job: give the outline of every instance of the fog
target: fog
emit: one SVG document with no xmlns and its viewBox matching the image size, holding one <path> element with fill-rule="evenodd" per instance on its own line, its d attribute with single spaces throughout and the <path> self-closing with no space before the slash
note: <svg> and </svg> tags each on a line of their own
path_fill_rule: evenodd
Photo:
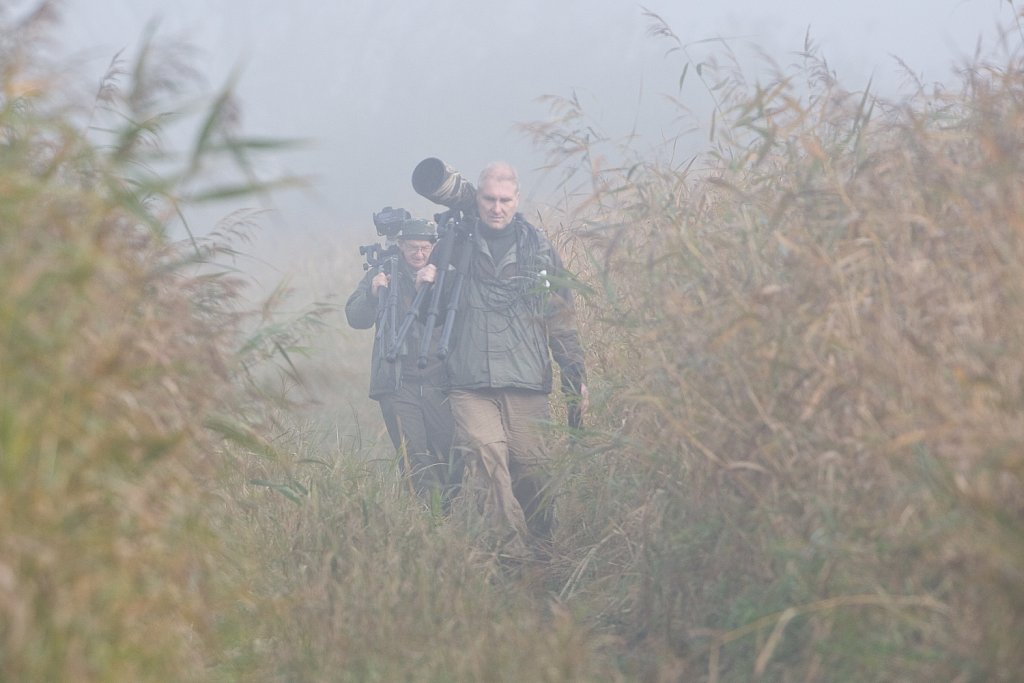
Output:
<svg viewBox="0 0 1024 683">
<path fill-rule="evenodd" d="M 676 94 L 683 56 L 665 53 L 671 44 L 648 35 L 648 10 L 664 18 L 696 60 L 727 43 L 753 72 L 760 68 L 755 45 L 783 65 L 792 62 L 809 34 L 848 89 L 866 87 L 885 95 L 897 92 L 907 80 L 907 67 L 924 82 L 949 80 L 955 65 L 997 43 L 997 24 L 1013 22 L 1014 6 L 1004 0 L 734 0 L 715 3 L 651 0 L 645 5 L 617 0 L 522 0 L 515 2 L 448 0 L 420 3 L 379 0 L 290 0 L 66 0 L 60 3 L 59 49 L 97 83 L 115 53 L 134 54 L 148 23 L 156 21 L 156 37 L 163 42 L 185 41 L 196 48 L 196 64 L 213 90 L 237 73 L 244 128 L 250 134 L 305 140 L 306 146 L 260 165 L 263 174 L 291 173 L 312 178 L 307 191 L 287 193 L 274 200 L 275 213 L 257 247 L 283 269 L 294 254 L 334 252 L 376 239 L 370 215 L 385 205 L 402 206 L 423 217 L 439 209 L 414 193 L 408 180 L 413 166 L 424 157 L 438 155 L 472 179 L 486 162 L 503 158 L 520 167 L 525 210 L 544 201 L 543 156 L 515 127 L 550 116 L 541 95 L 577 95 L 604 132 L 615 137 L 637 128 L 639 147 L 657 145 L 672 122 L 663 94 Z M 678 94 L 700 114 L 703 93 L 695 81 Z"/>
</svg>

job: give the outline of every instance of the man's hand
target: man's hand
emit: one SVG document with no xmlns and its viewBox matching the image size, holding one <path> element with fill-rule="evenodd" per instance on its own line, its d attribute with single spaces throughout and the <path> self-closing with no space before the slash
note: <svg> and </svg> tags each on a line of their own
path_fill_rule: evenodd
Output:
<svg viewBox="0 0 1024 683">
<path fill-rule="evenodd" d="M 567 394 L 568 404 L 567 423 L 570 428 L 576 430 L 581 429 L 583 424 L 583 417 L 589 407 L 589 391 L 584 383 L 580 383 L 578 393 L 575 392 Z"/>
<path fill-rule="evenodd" d="M 418 288 L 425 284 L 430 284 L 435 282 L 437 270 L 436 265 L 432 264 L 427 264 L 416 273 L 415 285 Z"/>
<path fill-rule="evenodd" d="M 387 274 L 380 272 L 371 281 L 371 292 L 373 296 L 378 296 L 378 290 L 383 287 L 385 288 L 389 286 L 389 279 Z"/>
</svg>

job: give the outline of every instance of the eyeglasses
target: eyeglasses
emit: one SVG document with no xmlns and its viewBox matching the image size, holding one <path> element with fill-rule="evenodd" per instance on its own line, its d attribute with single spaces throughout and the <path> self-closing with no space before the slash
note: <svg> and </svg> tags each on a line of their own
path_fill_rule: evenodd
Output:
<svg viewBox="0 0 1024 683">
<path fill-rule="evenodd" d="M 428 254 L 432 251 L 433 245 L 423 246 L 415 246 L 404 244 L 401 247 L 404 252 L 412 254 L 421 253 Z"/>
</svg>

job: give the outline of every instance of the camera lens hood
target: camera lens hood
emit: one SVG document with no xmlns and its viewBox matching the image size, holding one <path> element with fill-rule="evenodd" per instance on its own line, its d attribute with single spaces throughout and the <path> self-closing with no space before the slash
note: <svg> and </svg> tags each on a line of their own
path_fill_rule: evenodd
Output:
<svg viewBox="0 0 1024 683">
<path fill-rule="evenodd" d="M 475 210 L 475 189 L 473 185 L 441 160 L 437 158 L 431 157 L 423 160 L 415 167 L 412 176 L 412 184 L 415 191 L 419 194 L 435 203 L 454 209 L 458 209 L 469 212 Z"/>
</svg>

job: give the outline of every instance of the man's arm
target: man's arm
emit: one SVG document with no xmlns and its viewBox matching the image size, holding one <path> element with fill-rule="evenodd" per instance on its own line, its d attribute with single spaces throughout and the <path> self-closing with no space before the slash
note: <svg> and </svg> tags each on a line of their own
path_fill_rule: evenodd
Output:
<svg viewBox="0 0 1024 683">
<path fill-rule="evenodd" d="M 374 326 L 377 317 L 378 303 L 378 297 L 373 291 L 373 280 L 378 275 L 384 275 L 374 270 L 370 270 L 360 282 L 356 289 L 350 296 L 345 307 L 346 318 L 350 326 L 356 329 L 368 329 Z"/>
<path fill-rule="evenodd" d="M 586 384 L 587 379 L 584 354 L 578 330 L 572 289 L 568 284 L 570 278 L 556 252 L 548 245 L 550 249 L 551 274 L 553 282 L 547 310 L 548 340 L 553 359 L 560 369 L 562 392 L 568 397 L 570 410 L 569 421 L 571 427 L 581 427 L 582 417 L 589 406 L 589 394 Z"/>
<path fill-rule="evenodd" d="M 586 369 L 578 333 L 574 328 L 571 332 L 567 330 L 557 332 L 549 331 L 549 344 L 554 361 L 559 365 L 562 391 L 569 401 L 569 426 L 576 428 L 581 426 L 583 417 L 589 406 L 589 393 L 586 382 Z"/>
</svg>

